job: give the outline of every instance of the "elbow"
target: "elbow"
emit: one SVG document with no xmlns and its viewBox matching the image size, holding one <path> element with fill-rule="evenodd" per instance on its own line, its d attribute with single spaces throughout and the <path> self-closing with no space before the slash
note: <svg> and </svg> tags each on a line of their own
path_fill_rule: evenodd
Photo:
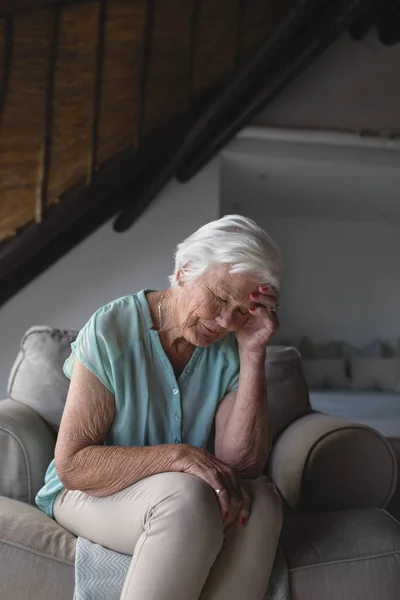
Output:
<svg viewBox="0 0 400 600">
<path fill-rule="evenodd" d="M 79 485 L 77 474 L 77 470 L 74 468 L 75 464 L 74 455 L 69 456 L 64 454 L 60 454 L 57 450 L 57 446 L 56 445 L 55 454 L 55 466 L 58 477 L 65 488 L 69 490 L 74 490 L 78 489 Z"/>
<path fill-rule="evenodd" d="M 256 479 L 262 476 L 265 472 L 269 456 L 269 450 L 268 452 L 264 452 L 260 455 L 256 457 L 253 455 L 245 455 L 239 458 L 235 466 L 236 470 L 240 473 L 241 477 L 245 479 Z"/>
</svg>

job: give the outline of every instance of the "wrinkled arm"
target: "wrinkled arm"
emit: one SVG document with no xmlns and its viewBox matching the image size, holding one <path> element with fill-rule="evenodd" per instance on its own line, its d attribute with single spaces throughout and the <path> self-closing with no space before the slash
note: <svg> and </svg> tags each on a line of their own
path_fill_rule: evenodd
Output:
<svg viewBox="0 0 400 600">
<path fill-rule="evenodd" d="M 216 428 L 215 451 L 217 457 L 238 470 L 243 477 L 255 478 L 261 475 L 266 464 L 271 445 L 268 417 L 268 409 L 265 374 L 265 357 L 260 356 L 258 360 L 250 360 L 245 356 L 240 359 L 240 373 L 238 391 L 227 394 L 220 404 L 216 416 Z"/>
<path fill-rule="evenodd" d="M 186 445 L 168 445 L 145 447 L 104 446 L 103 444 L 115 416 L 115 404 L 114 397 L 92 372 L 85 367 L 80 361 L 76 360 L 74 366 L 71 382 L 55 448 L 55 462 L 58 475 L 65 488 L 72 490 L 76 489 L 93 496 L 107 496 L 117 492 L 150 475 L 171 471 L 181 471 L 188 449 Z"/>
</svg>

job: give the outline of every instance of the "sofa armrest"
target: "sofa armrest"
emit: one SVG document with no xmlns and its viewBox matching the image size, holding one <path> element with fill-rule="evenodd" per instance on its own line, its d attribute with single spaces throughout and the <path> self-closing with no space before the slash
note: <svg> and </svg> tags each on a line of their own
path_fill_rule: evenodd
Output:
<svg viewBox="0 0 400 600">
<path fill-rule="evenodd" d="M 394 492 L 397 480 L 397 466 L 393 450 L 387 441 L 377 431 L 360 424 L 347 422 L 343 420 L 319 413 L 310 413 L 294 422 L 282 433 L 273 446 L 267 469 L 269 475 L 289 507 L 295 512 L 327 512 L 337 510 L 372 508 L 384 508 L 389 502 Z"/>
<path fill-rule="evenodd" d="M 36 412 L 22 403 L 10 399 L 0 400 L 0 495 L 33 504 L 38 490 L 43 486 L 45 472 L 54 455 L 55 439 L 55 434 Z"/>
</svg>

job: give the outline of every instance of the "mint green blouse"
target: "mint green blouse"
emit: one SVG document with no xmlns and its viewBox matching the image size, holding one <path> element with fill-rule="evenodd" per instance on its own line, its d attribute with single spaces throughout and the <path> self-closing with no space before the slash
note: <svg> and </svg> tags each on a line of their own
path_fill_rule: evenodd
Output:
<svg viewBox="0 0 400 600">
<path fill-rule="evenodd" d="M 76 356 L 91 371 L 92 371 L 115 397 L 115 417 L 104 443 L 115 446 L 146 446 L 175 443 L 184 443 L 214 451 L 214 417 L 219 403 L 228 392 L 237 390 L 240 364 L 235 335 L 231 333 L 221 340 L 207 347 L 196 347 L 188 365 L 177 379 L 159 340 L 158 332 L 154 331 L 146 296 L 146 289 L 134 295 L 129 295 L 111 302 L 97 311 L 79 333 L 75 342 L 71 344 L 72 352 L 64 365 L 64 372 L 70 379 Z M 64 488 L 58 477 L 54 459 L 47 469 L 44 485 L 36 496 L 36 505 L 49 516 L 53 516 L 53 505 L 56 495 Z"/>
</svg>

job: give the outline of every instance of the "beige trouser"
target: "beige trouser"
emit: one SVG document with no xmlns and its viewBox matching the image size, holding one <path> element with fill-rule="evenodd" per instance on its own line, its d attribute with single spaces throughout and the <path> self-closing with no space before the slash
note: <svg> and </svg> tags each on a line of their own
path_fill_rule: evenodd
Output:
<svg viewBox="0 0 400 600">
<path fill-rule="evenodd" d="M 262 600 L 266 591 L 282 523 L 280 500 L 265 478 L 246 482 L 252 497 L 250 518 L 244 527 L 234 523 L 224 535 L 221 513 L 215 492 L 201 479 L 191 475 L 173 472 L 154 475 L 144 479 L 123 490 L 108 497 L 96 498 L 79 491 L 61 491 L 54 502 L 54 518 L 65 528 L 77 536 L 81 536 L 116 551 L 133 555 L 121 596 L 121 600 L 198 600 Z"/>
</svg>

